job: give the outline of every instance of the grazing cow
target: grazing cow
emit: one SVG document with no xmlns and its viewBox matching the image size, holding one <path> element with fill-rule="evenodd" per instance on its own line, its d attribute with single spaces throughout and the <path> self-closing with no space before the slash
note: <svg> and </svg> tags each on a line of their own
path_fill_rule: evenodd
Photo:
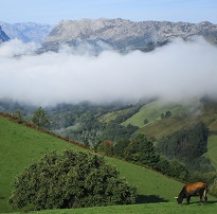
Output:
<svg viewBox="0 0 217 214">
<path fill-rule="evenodd" d="M 178 204 L 182 204 L 183 200 L 184 199 L 186 198 L 188 205 L 190 202 L 190 200 L 192 196 L 199 196 L 200 198 L 200 202 L 206 202 L 207 200 L 208 185 L 206 183 L 202 182 L 196 182 L 194 183 L 189 183 L 185 185 L 184 186 L 178 196 L 177 199 Z"/>
</svg>

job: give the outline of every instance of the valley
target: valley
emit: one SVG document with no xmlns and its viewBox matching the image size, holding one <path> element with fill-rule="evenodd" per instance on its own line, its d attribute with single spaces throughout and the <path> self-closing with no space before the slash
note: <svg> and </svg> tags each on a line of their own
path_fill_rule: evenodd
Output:
<svg viewBox="0 0 217 214">
<path fill-rule="evenodd" d="M 143 1 L 136 3 L 130 1 L 90 2 L 83 0 L 77 2 L 49 0 L 42 5 L 40 1 L 33 3 L 22 0 L 17 4 L 14 0 L 12 12 L 7 11 L 7 2 L 1 4 L 0 39 L 0 213 L 64 214 L 75 213 L 97 214 L 159 213 L 164 214 L 201 213 L 212 214 L 217 212 L 217 78 L 216 72 L 217 38 L 217 23 L 210 15 L 217 7 L 213 2 L 201 5 L 203 1 L 198 2 L 199 8 L 191 1 L 161 1 L 154 3 Z M 204 16 L 199 19 L 190 19 L 193 9 Z M 190 189 L 182 186 L 187 183 L 194 183 Z M 201 197 L 192 197 L 189 206 L 186 202 L 195 194 Z M 185 198 L 182 206 L 176 203 Z M 206 16 L 202 13 L 207 10 L 211 11 Z M 154 14 L 155 20 L 149 13 L 149 9 Z M 165 10 L 170 18 L 164 18 Z M 16 13 L 22 13 L 22 17 L 17 17 Z M 107 14 L 106 19 L 98 15 Z M 208 190 L 208 203 L 205 202 Z M 163 12 L 156 16 L 163 7 Z M 175 10 L 167 10 L 177 6 Z M 178 19 L 180 14 L 186 15 Z"/>
<path fill-rule="evenodd" d="M 0 162 L 1 172 L 1 179 L 0 184 L 2 187 L 0 193 L 1 198 L 0 201 L 0 208 L 1 212 L 6 212 L 13 211 L 8 203 L 9 197 L 13 189 L 13 183 L 15 179 L 25 168 L 48 152 L 55 151 L 60 152 L 69 149 L 76 151 L 89 152 L 79 147 L 57 139 L 47 134 L 41 133 L 36 130 L 12 122 L 7 119 L 0 117 L 0 139 L 0 148 L 1 158 Z M 145 200 L 152 202 L 152 200 L 163 201 L 174 201 L 174 194 L 177 194 L 182 184 L 155 171 L 120 160 L 112 158 L 106 158 L 106 160 L 120 171 L 121 176 L 126 177 L 130 184 L 131 184 L 137 188 L 139 194 L 144 195 Z"/>
</svg>

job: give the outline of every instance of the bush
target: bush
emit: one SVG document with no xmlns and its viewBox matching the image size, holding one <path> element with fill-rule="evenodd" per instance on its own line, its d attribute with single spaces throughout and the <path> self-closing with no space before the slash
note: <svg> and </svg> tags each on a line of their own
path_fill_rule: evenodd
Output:
<svg viewBox="0 0 217 214">
<path fill-rule="evenodd" d="M 165 139 L 164 139 L 158 144 L 159 150 L 164 155 L 170 159 L 174 159 L 175 158 L 185 163 L 189 164 L 194 164 L 195 159 L 200 157 L 205 153 L 207 152 L 208 130 L 206 126 L 202 123 L 198 123 L 187 129 L 183 129 L 173 134 Z"/>
<path fill-rule="evenodd" d="M 170 169 L 170 164 L 168 160 L 163 157 L 160 157 L 160 159 L 158 163 L 154 166 L 155 169 L 159 171 L 163 174 L 168 174 Z"/>
<path fill-rule="evenodd" d="M 146 118 L 144 121 L 144 125 L 148 124 L 149 122 L 150 121 Z"/>
<path fill-rule="evenodd" d="M 33 114 L 32 121 L 35 125 L 41 128 L 45 128 L 49 126 L 49 120 L 47 115 L 45 111 L 42 107 L 39 107 Z"/>
<path fill-rule="evenodd" d="M 154 167 L 154 168 L 162 173 L 167 175 L 173 177 L 177 178 L 183 181 L 187 180 L 189 177 L 189 173 L 185 166 L 181 163 L 179 161 L 175 160 L 170 161 L 163 157 L 161 157 L 159 161 Z"/>
<path fill-rule="evenodd" d="M 168 173 L 169 176 L 178 178 L 182 180 L 187 180 L 188 176 L 189 176 L 189 172 L 188 171 L 185 167 L 184 165 L 179 162 L 175 160 L 171 160 L 173 161 L 170 161 L 170 169 Z"/>
<path fill-rule="evenodd" d="M 98 152 L 104 155 L 108 156 L 112 156 L 113 154 L 113 145 L 112 141 L 106 140 L 107 141 L 100 142 L 97 146 L 97 152 Z"/>
<path fill-rule="evenodd" d="M 15 190 L 9 200 L 10 204 L 15 208 L 22 208 L 31 207 L 32 210 L 50 209 L 59 208 L 67 208 L 95 206 L 117 204 L 129 204 L 135 202 L 135 189 L 131 187 L 127 184 L 126 180 L 119 178 L 119 173 L 112 167 L 106 164 L 102 158 L 97 156 L 83 153 L 75 153 L 71 151 L 67 151 L 60 155 L 53 153 L 47 155 L 24 171 L 22 175 L 18 177 L 15 183 Z"/>
<path fill-rule="evenodd" d="M 193 171 L 189 177 L 189 179 L 187 179 L 191 182 L 194 182 L 198 180 L 200 180 L 209 184 L 209 186 L 213 186 L 213 181 L 217 181 L 216 180 L 216 176 L 217 177 L 216 171 L 208 172 L 205 173 L 200 171 Z M 217 190 L 217 186 L 216 182 L 215 182 L 216 188 Z"/>
<path fill-rule="evenodd" d="M 216 197 L 217 197 L 217 180 L 215 177 L 214 182 L 214 183 L 210 185 L 209 189 L 209 193 Z"/>
<path fill-rule="evenodd" d="M 143 136 L 145 135 L 138 135 L 127 147 L 125 150 L 125 158 L 127 161 L 131 161 L 136 162 L 143 164 L 148 164 L 146 165 L 152 166 L 156 164 L 159 160 L 160 157 L 156 152 L 152 142 L 148 140 Z"/>
<path fill-rule="evenodd" d="M 116 157 L 124 158 L 125 156 L 125 150 L 128 146 L 130 143 L 130 141 L 128 140 L 123 140 L 116 142 L 113 147 L 113 152 Z"/>
</svg>

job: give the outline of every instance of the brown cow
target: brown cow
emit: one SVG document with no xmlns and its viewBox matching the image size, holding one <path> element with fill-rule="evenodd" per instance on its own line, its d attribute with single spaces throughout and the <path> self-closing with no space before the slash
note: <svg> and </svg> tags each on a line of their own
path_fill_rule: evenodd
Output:
<svg viewBox="0 0 217 214">
<path fill-rule="evenodd" d="M 199 196 L 200 198 L 200 202 L 205 202 L 207 201 L 208 185 L 206 183 L 202 182 L 197 182 L 193 183 L 189 183 L 185 185 L 184 186 L 178 196 L 177 199 L 178 204 L 182 204 L 184 198 L 186 198 L 188 205 L 190 202 L 190 200 L 192 196 Z"/>
</svg>

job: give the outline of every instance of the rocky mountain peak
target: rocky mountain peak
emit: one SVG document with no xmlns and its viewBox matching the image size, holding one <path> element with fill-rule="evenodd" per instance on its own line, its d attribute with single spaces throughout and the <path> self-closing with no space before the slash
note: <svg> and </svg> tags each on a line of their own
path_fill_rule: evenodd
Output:
<svg viewBox="0 0 217 214">
<path fill-rule="evenodd" d="M 49 33 L 51 29 L 51 26 L 46 24 L 39 24 L 30 22 L 22 23 L 16 23 L 12 24 L 4 22 L 0 22 L 0 24 L 5 33 L 12 39 L 14 39 L 16 38 L 24 42 L 32 42 L 41 43 L 44 39 Z"/>
<path fill-rule="evenodd" d="M 1 25 L 0 27 L 0 43 L 4 42 L 9 40 L 9 38 L 4 31 L 3 32 Z"/>
<path fill-rule="evenodd" d="M 171 38 L 178 37 L 185 39 L 194 36 L 202 36 L 213 43 L 217 44 L 217 25 L 205 21 L 197 24 L 184 22 L 155 21 L 145 21 L 135 22 L 123 19 L 106 19 L 103 18 L 94 20 L 89 19 L 75 20 L 68 20 L 60 22 L 50 33 L 46 39 L 44 45 L 45 49 L 53 50 L 58 49 L 59 45 L 67 43 L 69 45 L 74 46 L 84 41 L 95 46 L 100 41 L 116 50 L 133 50 L 137 49 L 146 51 L 165 44 L 169 42 Z"/>
</svg>

